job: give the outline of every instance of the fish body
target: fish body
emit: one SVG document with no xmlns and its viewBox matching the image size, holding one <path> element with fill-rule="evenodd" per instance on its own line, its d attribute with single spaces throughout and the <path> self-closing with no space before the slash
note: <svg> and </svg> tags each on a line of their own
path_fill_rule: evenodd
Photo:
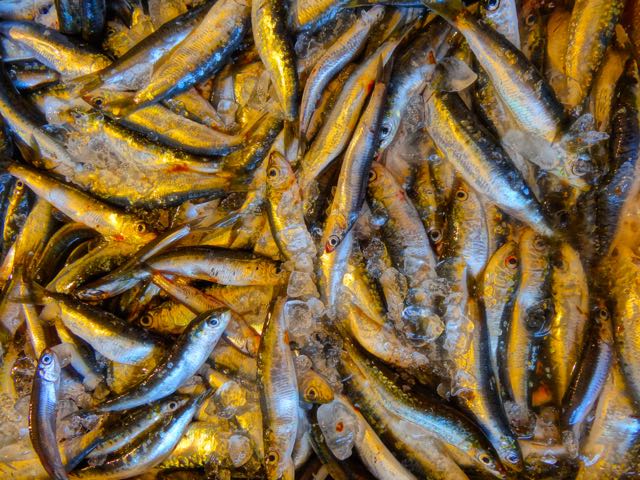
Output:
<svg viewBox="0 0 640 480">
<path fill-rule="evenodd" d="M 66 480 L 67 476 L 60 455 L 56 433 L 56 421 L 58 402 L 60 390 L 61 361 L 55 352 L 46 348 L 39 357 L 37 369 L 34 378 L 33 386 L 29 408 L 29 430 L 32 444 L 42 464 L 49 475 L 55 480 Z"/>
<path fill-rule="evenodd" d="M 285 334 L 288 303 L 285 298 L 280 298 L 275 303 L 270 317 L 264 326 L 258 357 L 258 384 L 263 414 L 264 444 L 265 452 L 265 466 L 267 478 L 275 480 L 282 479 L 293 480 L 295 473 L 292 457 L 298 424 L 298 409 L 299 395 L 293 359 Z"/>
<path fill-rule="evenodd" d="M 242 42 L 248 26 L 250 7 L 244 0 L 226 0 L 216 3 L 210 8 L 206 15 L 181 43 L 168 53 L 156 67 L 148 85 L 139 90 L 133 99 L 133 103 L 138 107 L 150 103 L 156 102 L 185 91 L 200 81 L 218 71 Z"/>
</svg>

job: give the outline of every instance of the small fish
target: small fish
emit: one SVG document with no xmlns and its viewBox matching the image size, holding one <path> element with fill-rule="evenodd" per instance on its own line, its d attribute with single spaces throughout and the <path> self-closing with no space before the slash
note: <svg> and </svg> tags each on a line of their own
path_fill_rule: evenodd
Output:
<svg viewBox="0 0 640 480">
<path fill-rule="evenodd" d="M 306 139 L 306 133 L 313 113 L 322 93 L 331 79 L 341 71 L 363 48 L 372 27 L 381 19 L 384 12 L 384 7 L 375 7 L 371 10 L 363 13 L 354 24 L 335 41 L 317 62 L 306 81 L 300 108 L 300 135 Z"/>
<path fill-rule="evenodd" d="M 59 480 L 67 480 L 67 476 L 58 447 L 56 420 L 60 390 L 61 370 L 64 366 L 63 361 L 54 350 L 45 349 L 39 357 L 34 378 L 29 409 L 29 430 L 32 444 L 43 466 L 52 479 Z"/>
<path fill-rule="evenodd" d="M 594 74 L 598 69 L 602 60 L 624 6 L 624 2 L 619 0 L 609 0 L 605 1 L 593 0 L 579 0 L 574 6 L 571 16 L 564 72 L 567 78 L 568 92 L 568 107 L 573 108 L 579 106 L 587 95 L 591 87 Z"/>
<path fill-rule="evenodd" d="M 136 407 L 146 403 L 161 399 L 173 393 L 202 366 L 221 337 L 230 319 L 230 314 L 228 310 L 213 310 L 200 315 L 193 320 L 161 362 L 140 382 L 121 394 L 98 405 L 93 411 L 97 413 L 103 413 L 123 410 Z"/>
<path fill-rule="evenodd" d="M 185 406 L 164 419 L 161 425 L 144 436 L 140 442 L 135 443 L 129 448 L 120 453 L 110 456 L 103 465 L 86 467 L 70 474 L 69 478 L 86 479 L 122 479 L 137 476 L 158 464 L 168 457 L 179 442 L 197 411 L 210 392 L 206 391 L 203 393 L 192 397 Z"/>
<path fill-rule="evenodd" d="M 274 304 L 272 312 L 264 327 L 258 357 L 258 385 L 260 392 L 260 400 L 262 407 L 265 451 L 264 460 L 267 478 L 271 480 L 284 479 L 291 480 L 296 476 L 292 456 L 298 424 L 298 407 L 299 395 L 293 358 L 287 341 L 286 330 L 286 322 L 288 303 L 285 298 L 278 298 Z"/>
<path fill-rule="evenodd" d="M 296 64 L 296 56 L 290 41 L 285 18 L 284 4 L 282 0 L 252 0 L 251 5 L 251 24 L 256 48 L 261 59 L 271 77 L 286 122 L 293 122 L 297 120 L 298 112 L 299 87 Z"/>
<path fill-rule="evenodd" d="M 205 16 L 191 32 L 172 50 L 165 55 L 155 69 L 148 84 L 135 94 L 133 102 L 137 108 L 156 102 L 185 91 L 197 83 L 218 71 L 240 45 L 246 32 L 250 13 L 249 6 L 244 0 L 226 0 L 214 3 Z"/>
<path fill-rule="evenodd" d="M 63 78 L 70 79 L 98 71 L 108 66 L 111 62 L 107 56 L 77 45 L 56 30 L 50 29 L 34 22 L 16 21 L 5 21 L 0 23 L 0 34 L 23 46 L 32 53 L 36 59 L 48 67 L 60 73 Z"/>
</svg>

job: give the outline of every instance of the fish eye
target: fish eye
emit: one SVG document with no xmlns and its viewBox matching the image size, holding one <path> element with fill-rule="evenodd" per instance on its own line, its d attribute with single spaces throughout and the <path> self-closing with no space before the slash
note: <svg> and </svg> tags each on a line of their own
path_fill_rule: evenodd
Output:
<svg viewBox="0 0 640 480">
<path fill-rule="evenodd" d="M 576 176 L 582 176 L 587 175 L 590 171 L 590 167 L 587 161 L 577 160 L 572 164 L 571 169 L 571 173 Z"/>
<path fill-rule="evenodd" d="M 94 99 L 94 103 L 97 107 L 101 107 L 103 105 L 104 101 L 105 100 L 101 97 L 97 97 Z"/>
<path fill-rule="evenodd" d="M 48 354 L 43 355 L 41 359 L 41 363 L 44 365 L 48 365 L 52 363 L 53 359 L 53 358 L 51 355 L 47 353 Z"/>
<path fill-rule="evenodd" d="M 152 318 L 150 315 L 144 315 L 140 320 L 139 322 L 141 326 L 146 327 L 150 327 L 152 324 L 153 323 Z"/>
<path fill-rule="evenodd" d="M 598 316 L 600 320 L 607 320 L 609 317 L 609 313 L 607 309 L 603 307 L 600 307 L 598 310 Z"/>
<path fill-rule="evenodd" d="M 488 10 L 492 11 L 497 9 L 498 8 L 500 4 L 500 0 L 488 0 L 486 6 L 487 10 Z"/>
<path fill-rule="evenodd" d="M 531 26 L 536 22 L 537 18 L 535 14 L 531 14 L 526 18 L 525 23 L 529 26 Z"/>
<path fill-rule="evenodd" d="M 280 263 L 278 263 L 273 266 L 275 274 L 280 274 L 282 271 L 282 267 Z"/>
<path fill-rule="evenodd" d="M 368 175 L 368 181 L 371 182 L 375 181 L 377 178 L 377 174 L 374 169 L 370 169 Z"/>
<path fill-rule="evenodd" d="M 146 227 L 145 223 L 141 222 L 137 222 L 134 226 L 135 231 L 138 233 L 143 233 L 146 231 Z"/>
<path fill-rule="evenodd" d="M 334 248 L 339 244 L 340 240 L 338 236 L 336 235 L 331 235 L 328 240 L 329 245 Z"/>
<path fill-rule="evenodd" d="M 514 453 L 511 453 L 506 457 L 509 462 L 514 464 L 517 463 L 518 463 L 519 459 L 518 455 Z"/>
<path fill-rule="evenodd" d="M 317 397 L 317 392 L 315 388 L 316 387 L 311 387 L 307 389 L 306 395 L 309 400 L 314 401 Z"/>
<path fill-rule="evenodd" d="M 380 134 L 383 139 L 384 139 L 390 134 L 391 130 L 390 126 L 386 124 L 385 124 L 381 126 L 380 130 Z"/>
<path fill-rule="evenodd" d="M 538 236 L 533 240 L 533 245 L 535 249 L 540 251 L 544 249 L 546 245 L 546 243 L 543 237 L 539 236 Z"/>
<path fill-rule="evenodd" d="M 274 167 L 270 167 L 267 173 L 267 175 L 271 178 L 275 178 L 278 174 L 278 169 Z"/>
<path fill-rule="evenodd" d="M 515 269 L 518 265 L 518 258 L 514 255 L 509 255 L 505 260 L 505 264 L 508 268 Z"/>
<path fill-rule="evenodd" d="M 279 454 L 275 451 L 271 451 L 266 457 L 266 463 L 269 464 L 275 464 L 278 462 L 279 458 Z"/>
<path fill-rule="evenodd" d="M 178 405 L 176 401 L 171 401 L 168 405 L 169 410 L 173 411 L 174 410 L 176 409 Z"/>
<path fill-rule="evenodd" d="M 440 230 L 438 229 L 433 229 L 429 231 L 429 236 L 431 240 L 435 243 L 438 243 L 442 238 L 442 234 Z"/>
<path fill-rule="evenodd" d="M 22 180 L 17 180 L 15 184 L 16 188 L 19 189 L 23 189 L 25 185 L 24 184 Z"/>
<path fill-rule="evenodd" d="M 461 189 L 456 192 L 456 198 L 462 201 L 466 201 L 468 198 L 468 193 L 464 190 Z"/>
<path fill-rule="evenodd" d="M 209 326 L 215 327 L 219 325 L 219 321 L 217 317 L 213 316 L 215 317 L 210 318 L 207 322 Z"/>
<path fill-rule="evenodd" d="M 486 465 L 490 465 L 492 464 L 492 460 L 490 456 L 488 454 L 484 453 L 480 455 L 479 458 L 482 463 Z"/>
</svg>

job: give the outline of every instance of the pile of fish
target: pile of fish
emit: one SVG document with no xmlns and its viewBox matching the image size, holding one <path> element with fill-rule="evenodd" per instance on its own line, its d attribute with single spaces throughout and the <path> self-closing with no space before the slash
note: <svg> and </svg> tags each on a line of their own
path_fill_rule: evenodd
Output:
<svg viewBox="0 0 640 480">
<path fill-rule="evenodd" d="M 640 1 L 627 0 L 359 0 L 1 0 L 0 5 L 0 285 L 0 472 L 4 479 L 382 479 L 640 479 Z"/>
</svg>

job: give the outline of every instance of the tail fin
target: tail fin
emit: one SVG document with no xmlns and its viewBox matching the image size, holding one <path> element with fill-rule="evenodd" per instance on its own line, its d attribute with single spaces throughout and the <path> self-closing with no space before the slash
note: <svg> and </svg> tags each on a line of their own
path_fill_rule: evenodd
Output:
<svg viewBox="0 0 640 480">
<path fill-rule="evenodd" d="M 299 129 L 300 125 L 295 119 L 294 121 L 285 121 L 283 139 L 283 152 L 287 161 L 291 164 L 295 164 L 297 161 L 299 149 L 299 144 L 300 134 Z"/>
<path fill-rule="evenodd" d="M 462 0 L 423 0 L 423 5 L 429 8 L 442 17 L 449 21 L 453 19 L 464 9 L 464 5 Z"/>
<path fill-rule="evenodd" d="M 74 470 L 84 459 L 84 458 L 100 444 L 101 440 L 100 438 L 95 438 L 92 442 L 71 458 L 66 462 L 65 469 L 68 473 Z"/>
<path fill-rule="evenodd" d="M 69 94 L 73 97 L 79 97 L 88 93 L 102 86 L 103 80 L 99 72 L 94 72 L 73 79 L 66 83 Z"/>
</svg>

